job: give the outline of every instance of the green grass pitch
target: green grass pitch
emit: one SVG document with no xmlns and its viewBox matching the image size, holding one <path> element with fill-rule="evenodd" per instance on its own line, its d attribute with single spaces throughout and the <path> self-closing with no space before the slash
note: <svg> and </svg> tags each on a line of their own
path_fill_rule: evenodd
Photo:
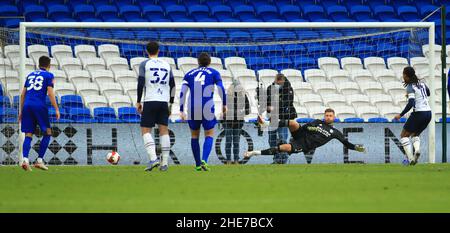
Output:
<svg viewBox="0 0 450 233">
<path fill-rule="evenodd" d="M 17 166 L 0 166 L 0 212 L 230 212 L 234 213 L 239 212 L 450 212 L 450 164 L 421 164 L 409 168 L 398 164 L 330 164 L 326 165 L 312 164 L 310 165 L 250 165 L 212 166 L 211 172 L 195 172 L 192 166 L 172 166 L 167 173 L 156 171 L 145 173 L 142 166 L 51 166 L 49 171 L 34 170 L 26 173 Z"/>
</svg>

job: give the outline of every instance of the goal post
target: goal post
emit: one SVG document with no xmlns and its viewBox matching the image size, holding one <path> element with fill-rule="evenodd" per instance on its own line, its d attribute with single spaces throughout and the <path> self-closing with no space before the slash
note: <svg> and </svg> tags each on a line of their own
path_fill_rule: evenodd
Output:
<svg viewBox="0 0 450 233">
<path fill-rule="evenodd" d="M 19 65 L 20 89 L 21 92 L 26 76 L 26 66 L 25 61 L 27 56 L 26 52 L 27 46 L 27 32 L 34 29 L 42 29 L 46 28 L 59 29 L 63 28 L 84 29 L 185 29 L 372 29 L 376 28 L 387 29 L 419 29 L 428 30 L 428 46 L 429 51 L 435 51 L 435 22 L 241 22 L 237 23 L 231 22 L 144 22 L 50 22 L 21 22 L 19 30 L 20 66 Z M 428 153 L 429 163 L 435 163 L 435 148 L 436 144 L 435 131 L 435 93 L 436 87 L 434 78 L 430 78 L 430 87 L 432 94 L 430 97 L 430 103 L 432 110 L 432 119 L 428 128 Z M 434 56 L 429 56 L 429 77 L 434 77 L 436 60 Z M 24 134 L 19 134 L 19 159 L 22 155 L 21 148 L 24 137 Z"/>
</svg>

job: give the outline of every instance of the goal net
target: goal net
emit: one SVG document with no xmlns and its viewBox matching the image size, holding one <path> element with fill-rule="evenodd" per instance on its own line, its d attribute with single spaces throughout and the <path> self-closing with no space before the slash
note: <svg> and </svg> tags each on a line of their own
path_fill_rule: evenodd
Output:
<svg viewBox="0 0 450 233">
<path fill-rule="evenodd" d="M 133 107 L 137 98 L 137 77 L 140 63 L 148 58 L 144 49 L 148 41 L 158 41 L 160 45 L 160 56 L 170 64 L 176 85 L 175 98 L 169 127 L 183 135 L 172 139 L 172 145 L 184 140 L 184 146 L 171 154 L 172 161 L 185 162 L 177 153 L 187 154 L 185 163 L 192 163 L 189 142 L 189 132 L 186 124 L 182 127 L 179 111 L 180 100 L 179 95 L 184 75 L 191 70 L 198 67 L 197 56 L 204 51 L 211 55 L 211 67 L 219 71 L 227 93 L 228 113 L 223 115 L 219 94 L 214 96 L 215 114 L 220 124 L 216 127 L 215 148 L 212 152 L 222 162 L 246 162 L 242 157 L 243 152 L 254 147 L 270 147 L 289 140 L 290 135 L 287 129 L 277 129 L 275 122 L 266 132 L 255 128 L 256 117 L 260 114 L 268 120 L 291 118 L 303 124 L 314 119 L 322 119 L 325 108 L 333 108 L 336 112 L 337 121 L 347 123 L 392 122 L 393 117 L 401 111 L 406 104 L 405 91 L 402 84 L 402 69 L 409 65 L 414 67 L 419 77 L 425 80 L 433 91 L 430 102 L 436 111 L 436 120 L 440 119 L 440 78 L 434 69 L 440 66 L 431 49 L 434 45 L 434 25 L 427 23 L 181 23 L 22 23 L 21 31 L 1 28 L 0 42 L 1 119 L 1 144 L 0 161 L 4 164 L 13 164 L 19 162 L 21 139 L 17 118 L 19 106 L 19 94 L 27 75 L 37 69 L 39 57 L 45 55 L 51 57 L 51 71 L 55 77 L 55 91 L 62 118 L 57 122 L 54 110 L 47 101 L 55 138 L 51 142 L 45 160 L 52 164 L 101 164 L 105 162 L 101 155 L 107 150 L 121 150 L 119 145 L 124 142 L 127 146 L 123 153 L 134 155 L 124 159 L 131 164 L 147 161 L 139 129 L 140 116 Z M 424 161 L 434 162 L 434 120 L 425 135 L 429 144 Z M 289 156 L 280 154 L 274 157 L 274 162 L 285 163 Z M 281 74 L 288 79 L 277 86 L 277 74 Z M 38 150 L 39 139 L 34 139 L 32 148 Z M 34 159 L 36 151 L 32 150 L 29 158 Z M 108 130 L 103 132 L 106 125 Z"/>
</svg>

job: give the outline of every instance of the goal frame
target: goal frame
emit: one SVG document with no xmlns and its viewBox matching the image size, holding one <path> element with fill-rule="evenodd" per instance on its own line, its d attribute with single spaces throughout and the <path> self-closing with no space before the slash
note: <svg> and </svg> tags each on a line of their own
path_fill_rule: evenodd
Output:
<svg viewBox="0 0 450 233">
<path fill-rule="evenodd" d="M 252 28 L 265 29 L 263 28 L 272 29 L 297 29 L 306 28 L 310 29 L 325 28 L 333 29 L 358 28 L 421 28 L 428 29 L 429 39 L 428 43 L 430 51 L 434 52 L 435 44 L 435 22 L 21 22 L 19 28 L 19 45 L 20 53 L 19 82 L 20 94 L 22 91 L 24 82 L 26 77 L 25 70 L 26 48 L 26 35 L 27 29 L 38 28 L 136 28 L 170 28 L 183 29 L 204 28 L 227 29 L 234 28 L 247 29 Z M 430 97 L 430 103 L 432 110 L 432 118 L 428 130 L 428 153 L 429 163 L 435 163 L 435 147 L 436 143 L 435 120 L 435 81 L 434 77 L 435 63 L 435 56 L 430 56 L 429 61 L 429 77 L 432 77 L 430 81 L 431 96 Z M 22 145 L 25 135 L 22 133 L 19 133 L 19 161 L 22 159 Z M 19 131 L 20 132 L 20 122 L 19 124 Z"/>
</svg>

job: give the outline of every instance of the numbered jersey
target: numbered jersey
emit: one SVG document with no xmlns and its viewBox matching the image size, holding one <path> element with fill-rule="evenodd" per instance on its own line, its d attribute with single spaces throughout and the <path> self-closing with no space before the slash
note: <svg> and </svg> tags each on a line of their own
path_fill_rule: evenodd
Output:
<svg viewBox="0 0 450 233">
<path fill-rule="evenodd" d="M 190 97 L 188 101 L 188 111 L 190 114 L 199 115 L 205 114 L 204 110 L 207 109 L 211 111 L 208 113 L 214 113 L 214 93 L 215 85 L 222 87 L 222 82 L 220 74 L 217 70 L 207 67 L 200 67 L 189 71 L 185 76 L 182 85 L 186 85 L 188 88 L 190 93 Z M 192 117 L 197 119 L 196 117 L 190 116 Z"/>
<path fill-rule="evenodd" d="M 138 75 L 145 77 L 145 91 L 144 102 L 155 101 L 165 102 L 169 102 L 171 94 L 170 91 L 170 80 L 172 77 L 171 68 L 169 64 L 165 61 L 161 59 L 157 58 L 152 58 L 142 62 L 140 66 L 140 74 Z"/>
<path fill-rule="evenodd" d="M 24 87 L 26 90 L 26 94 L 25 98 L 24 105 L 41 105 L 45 106 L 46 102 L 47 91 L 47 87 L 54 87 L 54 78 L 53 74 L 43 69 L 32 72 L 28 75 L 25 81 Z"/>
<path fill-rule="evenodd" d="M 425 111 L 431 111 L 431 109 L 428 102 L 427 87 L 425 83 L 420 82 L 417 84 L 408 84 L 407 89 L 406 87 L 407 91 L 408 99 L 414 98 L 415 100 L 414 112 Z"/>
</svg>

